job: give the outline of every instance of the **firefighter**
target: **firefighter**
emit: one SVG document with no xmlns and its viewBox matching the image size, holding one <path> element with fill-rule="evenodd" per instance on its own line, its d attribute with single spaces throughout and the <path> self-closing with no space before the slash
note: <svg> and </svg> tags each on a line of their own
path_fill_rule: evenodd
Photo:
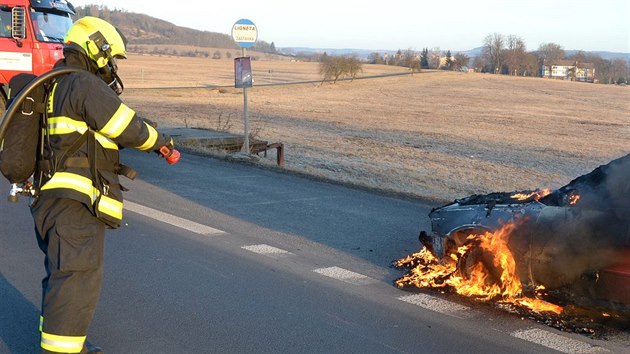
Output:
<svg viewBox="0 0 630 354">
<path fill-rule="evenodd" d="M 81 68 L 78 72 L 59 77 L 52 85 L 46 102 L 47 130 L 38 176 L 39 194 L 32 207 L 32 212 L 38 244 L 45 255 L 46 275 L 42 281 L 43 295 L 40 322 L 41 346 L 44 353 L 99 353 L 101 348 L 91 346 L 86 340 L 87 331 L 94 314 L 102 284 L 104 234 L 106 228 L 116 228 L 121 225 L 123 201 L 119 174 L 134 178 L 134 170 L 119 163 L 119 147 L 129 147 L 148 152 L 154 151 L 162 155 L 174 152 L 172 139 L 158 132 L 150 122 L 140 117 L 118 97 L 124 87 L 117 74 L 116 58 L 125 58 L 125 38 L 114 26 L 96 17 L 83 17 L 75 22 L 65 36 L 64 58 L 55 66 Z"/>
</svg>

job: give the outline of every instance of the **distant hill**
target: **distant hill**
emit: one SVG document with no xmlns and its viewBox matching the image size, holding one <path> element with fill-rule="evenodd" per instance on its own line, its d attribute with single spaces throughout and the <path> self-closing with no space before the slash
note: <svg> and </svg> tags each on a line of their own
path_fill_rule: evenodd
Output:
<svg viewBox="0 0 630 354">
<path fill-rule="evenodd" d="M 321 54 L 325 53 L 329 55 L 336 56 L 348 56 L 352 55 L 363 59 L 367 58 L 370 54 L 375 52 L 382 53 L 394 53 L 397 51 L 388 50 L 366 49 L 338 48 L 321 48 L 299 47 L 282 47 L 277 50 L 288 55 L 300 55 Z"/>
<path fill-rule="evenodd" d="M 587 54 L 593 54 L 607 60 L 624 59 L 630 64 L 630 53 L 611 52 L 607 51 L 581 51 Z M 577 54 L 581 50 L 565 50 L 565 55 L 568 57 Z"/>
<path fill-rule="evenodd" d="M 466 55 L 470 58 L 474 58 L 483 54 L 483 47 L 477 47 L 469 50 L 456 52 L 454 53 L 461 53 Z"/>
<path fill-rule="evenodd" d="M 386 53 L 393 56 L 398 50 L 371 49 L 333 48 L 320 48 L 298 47 L 282 47 L 277 50 L 288 55 L 301 55 L 305 56 L 311 54 L 323 54 L 324 52 L 329 55 L 338 56 L 343 56 L 352 55 L 362 59 L 366 59 L 373 53 L 378 53 L 382 55 Z M 468 55 L 471 59 L 481 54 L 483 49 L 481 46 L 473 49 L 465 51 L 452 51 L 453 54 L 458 53 L 462 53 Z M 401 51 L 405 51 L 409 48 L 400 48 Z M 442 52 L 446 53 L 446 49 Z"/>
<path fill-rule="evenodd" d="M 118 27 L 128 40 L 130 45 L 160 45 L 164 44 L 193 46 L 200 47 L 215 48 L 238 49 L 231 36 L 226 34 L 206 31 L 202 31 L 184 27 L 177 26 L 169 22 L 146 15 L 120 10 L 111 10 L 105 6 L 93 5 L 82 6 L 76 8 L 77 13 L 76 18 L 87 16 L 95 16 L 103 19 Z M 252 50 L 266 53 L 274 51 L 273 45 L 263 41 L 258 41 Z"/>
</svg>

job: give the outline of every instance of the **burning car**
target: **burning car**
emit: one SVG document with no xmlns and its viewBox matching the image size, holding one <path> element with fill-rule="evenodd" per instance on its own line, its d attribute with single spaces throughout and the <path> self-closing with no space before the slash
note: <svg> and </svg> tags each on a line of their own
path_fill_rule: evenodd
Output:
<svg viewBox="0 0 630 354">
<path fill-rule="evenodd" d="M 432 230 L 428 232 L 422 231 L 419 237 L 424 248 L 421 252 L 395 262 L 395 266 L 410 270 L 395 282 L 397 286 L 436 287 L 451 286 L 458 293 L 483 299 L 496 299 L 526 307 L 537 311 L 562 312 L 562 307 L 542 300 L 544 293 L 557 289 L 577 299 L 589 299 L 591 304 L 611 306 L 624 312 L 630 310 L 630 154 L 597 168 L 590 173 L 579 177 L 557 190 L 539 190 L 473 195 L 434 209 L 429 214 Z"/>
</svg>

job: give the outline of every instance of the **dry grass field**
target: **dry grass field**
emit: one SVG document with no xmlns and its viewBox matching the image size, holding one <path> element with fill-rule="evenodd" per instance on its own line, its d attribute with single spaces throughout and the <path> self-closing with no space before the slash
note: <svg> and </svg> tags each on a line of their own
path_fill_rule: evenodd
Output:
<svg viewBox="0 0 630 354">
<path fill-rule="evenodd" d="M 609 86 L 533 78 L 523 78 L 471 73 L 424 71 L 412 75 L 398 76 L 320 84 L 316 83 L 254 87 L 249 90 L 250 129 L 259 139 L 286 144 L 286 169 L 340 181 L 440 201 L 448 201 L 471 194 L 561 186 L 575 177 L 615 158 L 630 153 L 630 87 Z M 233 89 L 233 61 L 204 59 L 131 55 L 129 59 L 120 63 L 120 73 L 127 88 L 122 98 L 142 115 L 155 120 L 162 126 L 225 129 L 237 134 L 243 133 L 243 98 L 241 89 Z M 317 64 L 274 60 L 252 61 L 255 85 L 320 79 Z M 405 68 L 365 64 L 362 76 L 396 72 L 405 72 Z M 274 157 L 268 157 L 260 162 L 273 165 Z M 184 88 L 165 89 L 172 86 Z"/>
</svg>

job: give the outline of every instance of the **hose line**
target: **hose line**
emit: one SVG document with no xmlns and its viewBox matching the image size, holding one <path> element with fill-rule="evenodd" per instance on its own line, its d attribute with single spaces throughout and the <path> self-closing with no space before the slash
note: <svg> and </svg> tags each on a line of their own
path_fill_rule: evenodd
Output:
<svg viewBox="0 0 630 354">
<path fill-rule="evenodd" d="M 36 87 L 55 77 L 68 74 L 73 72 L 77 72 L 83 70 L 78 68 L 71 68 L 68 67 L 64 68 L 58 68 L 47 72 L 37 77 L 26 85 L 12 101 L 5 111 L 0 124 L 0 142 L 3 141 L 9 124 L 16 111 L 21 107 L 24 100 Z"/>
</svg>

